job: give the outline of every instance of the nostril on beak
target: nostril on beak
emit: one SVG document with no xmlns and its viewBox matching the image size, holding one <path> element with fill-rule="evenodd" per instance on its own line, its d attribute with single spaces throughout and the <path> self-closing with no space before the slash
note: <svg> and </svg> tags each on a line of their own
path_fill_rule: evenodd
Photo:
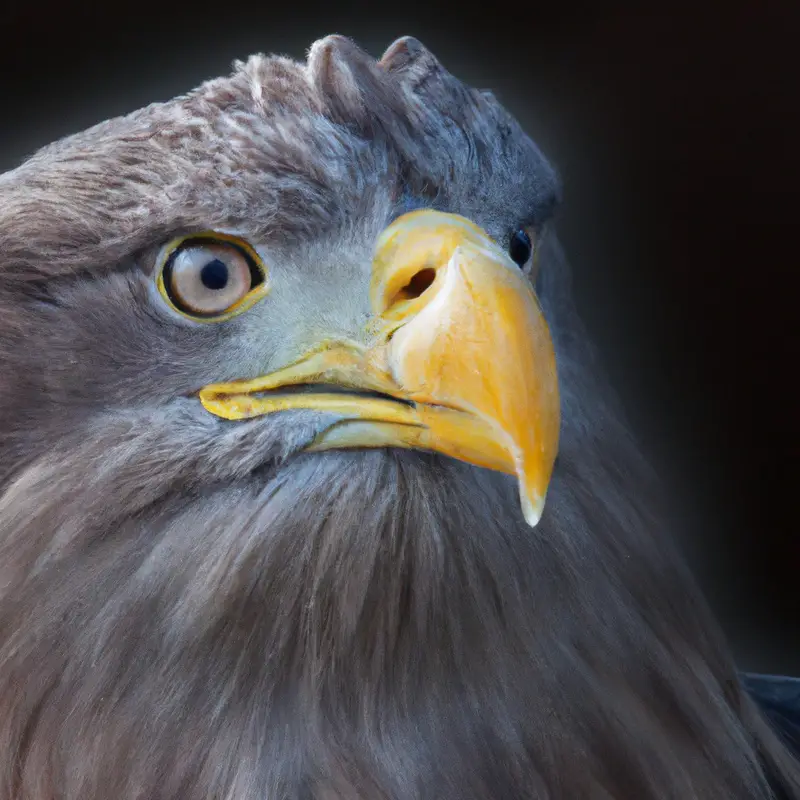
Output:
<svg viewBox="0 0 800 800">
<path fill-rule="evenodd" d="M 436 269 L 427 267 L 420 270 L 413 275 L 407 284 L 400 289 L 395 296 L 390 304 L 392 306 L 400 302 L 415 299 L 421 296 L 433 283 L 436 277 Z"/>
</svg>

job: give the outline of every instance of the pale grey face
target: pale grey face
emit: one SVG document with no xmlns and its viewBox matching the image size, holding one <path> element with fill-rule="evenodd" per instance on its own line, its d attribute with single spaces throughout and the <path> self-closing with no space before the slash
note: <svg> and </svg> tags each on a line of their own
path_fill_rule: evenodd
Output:
<svg viewBox="0 0 800 800">
<path fill-rule="evenodd" d="M 253 57 L 230 77 L 211 81 L 187 96 L 106 123 L 51 146 L 2 179 L 4 220 L 0 233 L 6 275 L 5 291 L 20 320 L 11 333 L 25 339 L 24 351 L 7 346 L 8 372 L 19 376 L 2 411 L 17 436 L 47 439 L 88 420 L 99 410 L 123 410 L 171 402 L 213 382 L 261 375 L 291 361 L 320 338 L 361 337 L 369 308 L 369 271 L 377 237 L 393 218 L 409 209 L 429 207 L 465 215 L 505 247 L 515 230 L 548 220 L 559 192 L 552 169 L 510 116 L 490 96 L 461 85 L 415 40 L 398 40 L 378 64 L 341 37 L 330 37 L 312 46 L 307 66 L 278 58 Z M 153 288 L 159 256 L 170 239 L 199 231 L 234 232 L 255 248 L 269 272 L 270 294 L 245 313 L 218 325 L 198 324 L 176 315 Z"/>
</svg>

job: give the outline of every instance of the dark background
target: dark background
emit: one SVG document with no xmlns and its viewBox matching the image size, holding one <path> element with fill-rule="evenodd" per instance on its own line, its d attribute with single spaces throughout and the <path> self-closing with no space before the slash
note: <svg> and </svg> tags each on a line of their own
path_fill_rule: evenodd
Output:
<svg viewBox="0 0 800 800">
<path fill-rule="evenodd" d="M 798 122 L 798 16 L 789 3 L 740 6 L 731 2 L 604 4 L 452 4 L 449 8 L 374 3 L 355 10 L 313 8 L 297 1 L 286 10 L 276 4 L 156 5 L 146 1 L 91 10 L 33 4 L 2 12 L 0 169 L 10 168 L 41 145 L 106 118 L 184 92 L 205 79 L 227 72 L 231 61 L 257 51 L 279 52 L 300 58 L 313 40 L 333 31 L 354 37 L 376 57 L 399 35 L 417 35 L 459 78 L 496 91 L 560 168 L 566 185 L 558 229 L 576 272 L 580 307 L 640 436 L 673 488 L 685 549 L 745 668 L 800 674 L 800 532 L 797 525 L 799 435 L 797 237 L 800 126 Z"/>
</svg>

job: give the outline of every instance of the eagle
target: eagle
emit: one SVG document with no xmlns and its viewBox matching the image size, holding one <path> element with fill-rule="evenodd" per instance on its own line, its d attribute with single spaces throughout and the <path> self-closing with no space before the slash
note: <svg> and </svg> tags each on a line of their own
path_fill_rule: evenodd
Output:
<svg viewBox="0 0 800 800">
<path fill-rule="evenodd" d="M 551 224 L 562 195 L 558 172 L 492 93 L 462 84 L 414 37 L 398 38 L 377 61 L 349 39 L 335 34 L 313 43 L 304 62 L 258 54 L 185 94 L 49 144 L 0 180 L 0 800 L 362 800 L 759 799 L 800 796 L 800 766 L 790 750 L 790 717 L 767 709 L 770 684 L 743 682 L 720 628 L 676 545 L 659 481 L 640 449 L 575 309 L 569 267 Z"/>
</svg>

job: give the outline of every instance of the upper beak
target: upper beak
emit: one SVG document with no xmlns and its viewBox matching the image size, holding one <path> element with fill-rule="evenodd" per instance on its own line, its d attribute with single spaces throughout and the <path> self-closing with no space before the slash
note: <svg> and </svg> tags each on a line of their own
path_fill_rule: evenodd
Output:
<svg viewBox="0 0 800 800">
<path fill-rule="evenodd" d="M 368 346 L 347 342 L 323 342 L 292 365 L 257 379 L 205 386 L 199 397 L 208 412 L 227 419 L 242 419 L 288 409 L 313 409 L 337 413 L 342 419 L 321 433 L 308 449 L 317 450 L 363 447 L 400 447 L 433 450 L 475 465 L 517 475 L 523 514 L 532 527 L 540 520 L 558 448 L 560 413 L 555 357 L 549 330 L 532 287 L 509 257 L 479 227 L 456 215 L 426 210 L 403 215 L 379 237 L 372 268 L 371 297 L 373 316 L 368 326 Z M 327 384 L 352 389 L 353 393 L 315 391 L 307 393 L 280 392 L 281 388 L 300 384 Z"/>
</svg>

